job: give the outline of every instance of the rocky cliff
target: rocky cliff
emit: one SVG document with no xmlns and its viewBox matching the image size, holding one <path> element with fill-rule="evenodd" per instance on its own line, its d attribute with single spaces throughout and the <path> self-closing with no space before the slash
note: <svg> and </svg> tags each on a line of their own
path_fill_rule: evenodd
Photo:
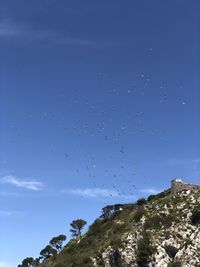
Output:
<svg viewBox="0 0 200 267">
<path fill-rule="evenodd" d="M 45 260 L 38 266 L 53 267 L 134 267 L 140 266 L 143 267 L 149 266 L 150 267 L 200 267 L 200 190 L 186 191 L 174 195 L 167 191 L 155 196 L 150 196 L 147 200 L 141 199 L 135 204 L 124 205 L 113 206 L 104 207 L 102 216 L 97 219 L 89 228 L 86 234 L 76 240 L 71 240 L 58 255 Z"/>
</svg>

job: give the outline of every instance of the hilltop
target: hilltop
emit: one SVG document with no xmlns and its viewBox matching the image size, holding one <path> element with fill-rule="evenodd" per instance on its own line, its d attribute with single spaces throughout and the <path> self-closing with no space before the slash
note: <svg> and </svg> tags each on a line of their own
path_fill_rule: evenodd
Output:
<svg viewBox="0 0 200 267">
<path fill-rule="evenodd" d="M 149 266 L 150 267 L 200 267 L 200 191 L 198 187 L 185 188 L 174 193 L 169 189 L 157 195 L 152 195 L 146 199 L 141 199 L 133 204 L 121 204 L 108 206 L 104 208 L 101 216 L 90 226 L 88 231 L 82 236 L 76 239 L 70 240 L 58 254 L 48 258 L 39 263 L 34 263 L 21 266 L 60 267 L 134 267 L 140 266 L 143 267 Z M 180 180 L 176 182 L 180 183 Z"/>
</svg>

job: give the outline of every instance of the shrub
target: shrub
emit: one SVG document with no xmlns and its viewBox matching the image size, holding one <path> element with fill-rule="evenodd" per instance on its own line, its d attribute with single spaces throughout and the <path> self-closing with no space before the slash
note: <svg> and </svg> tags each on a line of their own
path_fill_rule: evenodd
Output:
<svg viewBox="0 0 200 267">
<path fill-rule="evenodd" d="M 139 222 L 144 214 L 144 208 L 140 206 L 139 208 L 138 206 L 138 208 L 134 214 L 134 220 L 135 222 Z"/>
<path fill-rule="evenodd" d="M 54 265 L 52 266 L 55 267 L 63 267 L 63 263 L 59 262 Z"/>
<path fill-rule="evenodd" d="M 152 245 L 151 240 L 150 234 L 144 231 L 143 238 L 138 241 L 138 245 L 136 253 L 136 257 L 137 263 L 139 267 L 144 267 L 148 266 L 148 264 L 150 260 L 150 258 L 156 250 L 154 246 Z"/>
<path fill-rule="evenodd" d="M 168 263 L 167 267 L 181 267 L 182 265 L 180 261 L 174 261 L 176 262 L 172 262 Z"/>
<path fill-rule="evenodd" d="M 147 199 L 147 201 L 151 201 L 156 199 L 156 195 L 150 195 Z"/>
<path fill-rule="evenodd" d="M 145 202 L 147 202 L 145 198 L 141 198 L 137 200 L 137 204 L 138 206 L 142 206 L 143 205 L 147 203 Z"/>
<path fill-rule="evenodd" d="M 171 226 L 173 222 L 177 222 L 178 220 L 175 214 L 171 214 L 167 215 L 163 214 L 161 215 L 156 215 L 152 217 L 149 217 L 146 221 L 144 225 L 145 229 L 160 229 L 162 226 L 169 227 Z"/>
</svg>

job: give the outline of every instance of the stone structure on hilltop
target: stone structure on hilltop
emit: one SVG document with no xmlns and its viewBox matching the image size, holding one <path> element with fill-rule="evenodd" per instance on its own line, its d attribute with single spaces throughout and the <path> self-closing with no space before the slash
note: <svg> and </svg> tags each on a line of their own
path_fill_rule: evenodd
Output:
<svg viewBox="0 0 200 267">
<path fill-rule="evenodd" d="M 190 190 L 200 190 L 200 185 L 191 184 L 185 183 L 180 179 L 175 179 L 171 181 L 171 193 L 175 195 L 180 192 Z"/>
</svg>

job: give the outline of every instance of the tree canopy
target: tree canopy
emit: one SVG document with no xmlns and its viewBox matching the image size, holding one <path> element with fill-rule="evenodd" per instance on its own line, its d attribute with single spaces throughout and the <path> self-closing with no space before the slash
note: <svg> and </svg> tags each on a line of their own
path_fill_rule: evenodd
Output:
<svg viewBox="0 0 200 267">
<path fill-rule="evenodd" d="M 60 235 L 56 237 L 53 237 L 50 241 L 51 246 L 59 252 L 61 251 L 63 242 L 66 240 L 66 236 L 64 235 Z"/>
<path fill-rule="evenodd" d="M 42 251 L 41 249 L 40 255 L 45 259 L 52 257 L 50 256 L 55 256 L 57 254 L 57 250 L 52 247 L 51 245 L 47 245 Z"/>
<path fill-rule="evenodd" d="M 71 225 L 70 223 L 71 228 L 70 232 L 71 232 L 73 237 L 77 238 L 77 237 L 81 236 L 81 232 L 83 228 L 87 223 L 86 221 L 81 219 L 77 219 L 77 220 L 72 221 Z"/>
<path fill-rule="evenodd" d="M 21 262 L 23 263 L 17 266 L 19 267 L 30 267 L 34 266 L 34 259 L 32 257 L 28 257 L 26 258 Z"/>
</svg>

